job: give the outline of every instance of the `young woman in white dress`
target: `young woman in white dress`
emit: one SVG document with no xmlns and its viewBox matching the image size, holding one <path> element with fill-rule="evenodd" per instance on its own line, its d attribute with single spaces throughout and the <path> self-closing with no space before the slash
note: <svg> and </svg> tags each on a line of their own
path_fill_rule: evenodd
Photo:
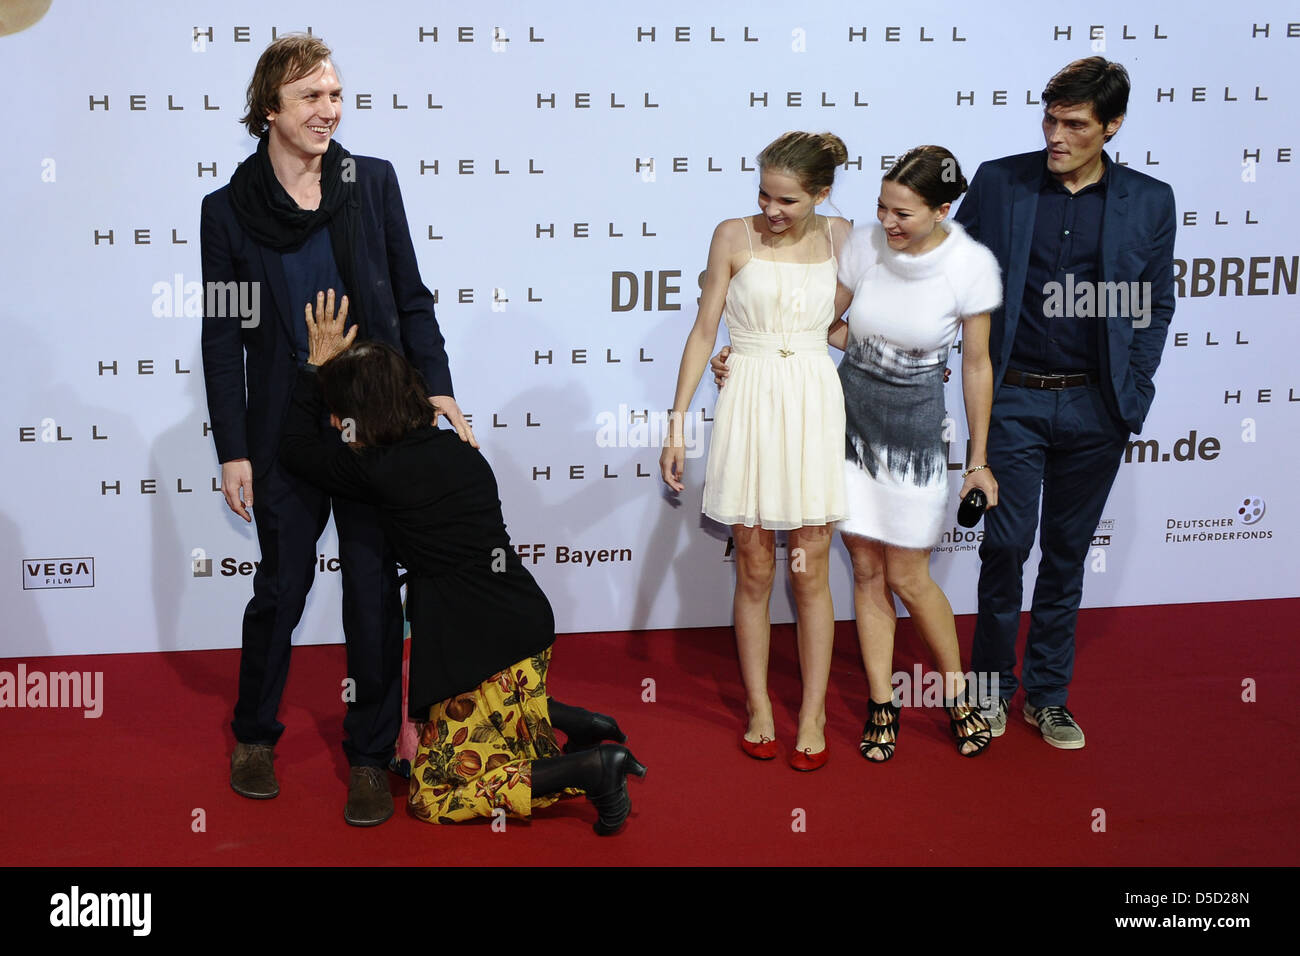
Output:
<svg viewBox="0 0 1300 956">
<path fill-rule="evenodd" d="M 828 328 L 848 304 L 848 292 L 837 283 L 837 250 L 850 231 L 847 220 L 818 216 L 815 208 L 828 198 L 836 168 L 848 160 L 845 145 L 835 135 L 789 132 L 760 152 L 759 215 L 724 221 L 714 230 L 698 313 L 684 349 L 660 467 L 663 479 L 675 492 L 684 490 L 683 418 L 710 358 L 720 319 L 725 315 L 732 344 L 729 384 L 716 405 L 704 490 L 703 513 L 732 528 L 736 560 L 734 623 L 747 704 L 747 725 L 739 743 L 755 759 L 773 759 L 779 750 L 767 686 L 770 631 L 769 603 L 775 575 L 775 531 L 787 531 L 803 693 L 790 765 L 800 770 L 814 770 L 826 763 L 825 702 L 833 642 L 834 616 L 828 578 L 828 559 L 833 523 L 845 517 L 843 395 L 827 346 Z"/>
</svg>

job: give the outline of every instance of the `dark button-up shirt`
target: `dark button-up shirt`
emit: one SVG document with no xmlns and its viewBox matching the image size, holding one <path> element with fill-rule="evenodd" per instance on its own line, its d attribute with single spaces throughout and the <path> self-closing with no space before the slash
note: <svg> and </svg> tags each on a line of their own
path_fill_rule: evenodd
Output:
<svg viewBox="0 0 1300 956">
<path fill-rule="evenodd" d="M 291 324 L 294 331 L 295 352 L 299 366 L 306 365 L 309 352 L 304 306 L 309 303 L 314 306 L 317 293 L 335 289 L 336 312 L 343 296 L 347 294 L 333 253 L 328 226 L 323 226 L 312 233 L 298 250 L 281 254 L 289 294 Z"/>
<path fill-rule="evenodd" d="M 1023 370 L 1043 372 L 1098 372 L 1099 364 L 1098 310 L 1095 294 L 1100 278 L 1101 230 L 1111 161 L 1103 152 L 1104 171 L 1100 180 L 1072 194 L 1047 171 L 1044 158 L 1043 178 L 1038 198 L 1025 289 L 1011 355 L 1011 366 Z M 1091 283 L 1094 297 L 1080 302 L 1080 290 Z"/>
</svg>

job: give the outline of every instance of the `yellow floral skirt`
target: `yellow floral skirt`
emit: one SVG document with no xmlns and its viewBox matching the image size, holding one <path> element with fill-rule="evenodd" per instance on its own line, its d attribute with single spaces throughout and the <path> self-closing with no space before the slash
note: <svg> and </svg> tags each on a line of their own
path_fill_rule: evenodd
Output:
<svg viewBox="0 0 1300 956">
<path fill-rule="evenodd" d="M 561 756 L 549 718 L 545 681 L 552 650 L 548 648 L 539 655 L 521 661 L 497 673 L 471 691 L 433 705 L 427 723 L 418 725 L 419 741 L 411 772 L 408 806 L 413 816 L 430 823 L 455 823 L 478 817 L 491 817 L 498 808 L 510 816 L 529 817 L 532 808 L 548 806 L 559 800 L 562 794 L 531 795 L 531 761 Z"/>
</svg>

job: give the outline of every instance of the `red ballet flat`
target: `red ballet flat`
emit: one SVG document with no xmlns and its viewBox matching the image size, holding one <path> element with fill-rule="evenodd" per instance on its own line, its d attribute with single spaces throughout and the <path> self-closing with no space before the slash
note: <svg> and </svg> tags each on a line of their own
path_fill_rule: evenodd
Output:
<svg viewBox="0 0 1300 956">
<path fill-rule="evenodd" d="M 814 771 L 825 765 L 828 758 L 828 747 L 824 747 L 821 751 L 814 753 L 808 748 L 792 751 L 789 760 L 790 766 L 799 771 Z"/>
<path fill-rule="evenodd" d="M 740 741 L 741 749 L 750 757 L 759 760 L 772 760 L 778 755 L 778 746 L 775 740 L 764 736 L 757 742 L 746 739 L 742 734 Z"/>
</svg>

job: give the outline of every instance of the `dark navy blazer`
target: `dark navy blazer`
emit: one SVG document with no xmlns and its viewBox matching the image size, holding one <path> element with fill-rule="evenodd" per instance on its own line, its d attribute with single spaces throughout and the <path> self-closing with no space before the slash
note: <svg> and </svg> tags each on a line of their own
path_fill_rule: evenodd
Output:
<svg viewBox="0 0 1300 956">
<path fill-rule="evenodd" d="M 1153 377 L 1160 361 L 1175 305 L 1173 255 L 1176 223 L 1173 191 L 1167 183 L 1112 162 L 1102 223 L 1100 281 L 1150 283 L 1146 316 L 1109 316 L 1098 322 L 1103 395 L 1113 416 L 1135 433 L 1139 433 L 1155 394 Z M 953 218 L 997 257 L 1005 282 L 1003 305 L 992 314 L 989 345 L 997 392 L 1009 363 L 1024 293 L 1039 190 L 1045 164 L 1045 149 L 982 163 Z"/>
<path fill-rule="evenodd" d="M 255 478 L 265 474 L 276 455 L 297 372 L 292 323 L 304 323 L 304 303 L 291 302 L 280 253 L 257 244 L 243 232 L 235 216 L 228 185 L 204 197 L 201 215 L 202 267 L 205 291 L 214 283 L 255 283 L 258 296 L 258 323 L 247 326 L 238 316 L 208 315 L 207 295 L 202 330 L 202 352 L 210 422 L 220 462 L 250 458 Z M 447 355 L 435 316 L 433 297 L 421 280 L 395 171 L 390 161 L 356 155 L 356 187 L 361 192 L 356 253 L 356 288 L 349 297 L 360 305 L 368 337 L 397 348 L 422 372 L 431 395 L 453 395 Z"/>
</svg>

